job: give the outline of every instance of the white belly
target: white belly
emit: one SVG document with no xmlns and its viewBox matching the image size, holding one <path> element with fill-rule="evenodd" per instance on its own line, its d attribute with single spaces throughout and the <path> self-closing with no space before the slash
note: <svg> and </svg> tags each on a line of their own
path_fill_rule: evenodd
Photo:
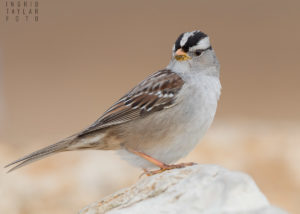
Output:
<svg viewBox="0 0 300 214">
<path fill-rule="evenodd" d="M 159 143 L 154 143 L 147 147 L 139 149 L 143 152 L 158 160 L 167 164 L 173 163 L 179 159 L 187 155 L 197 144 L 206 132 L 213 120 L 217 107 L 217 103 L 220 93 L 220 85 L 219 80 L 215 77 L 208 77 L 205 79 L 200 79 L 203 83 L 196 87 L 191 87 L 182 89 L 182 93 L 178 95 L 178 99 L 182 99 L 183 105 L 172 107 L 176 109 L 170 113 L 169 117 L 175 118 L 167 127 L 163 127 L 167 130 L 165 135 Z M 122 157 L 134 165 L 143 168 L 151 168 L 156 167 L 148 161 L 125 150 L 120 150 L 119 153 Z M 157 118 L 153 117 L 152 120 L 158 120 L 162 117 L 157 113 Z M 163 113 L 165 116 L 166 112 Z M 180 95 L 184 94 L 184 96 Z"/>
</svg>

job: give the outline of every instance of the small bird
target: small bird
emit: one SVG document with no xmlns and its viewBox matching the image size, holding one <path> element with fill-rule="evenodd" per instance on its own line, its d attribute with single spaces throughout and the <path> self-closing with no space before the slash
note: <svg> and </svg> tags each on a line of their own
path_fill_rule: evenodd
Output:
<svg viewBox="0 0 300 214">
<path fill-rule="evenodd" d="M 67 151 L 92 149 L 99 150 L 117 150 L 121 157 L 134 165 L 143 169 L 148 176 L 167 170 L 192 165 L 192 163 L 173 164 L 174 162 L 187 155 L 196 145 L 203 136 L 213 121 L 221 89 L 219 78 L 219 64 L 214 51 L 210 43 L 209 37 L 203 32 L 197 30 L 195 31 L 182 33 L 176 40 L 172 50 L 172 59 L 166 68 L 151 75 L 137 85 L 115 103 L 98 119 L 86 129 L 54 144 L 36 151 L 5 166 L 12 167 L 9 172 L 35 161 L 59 152 Z M 159 169 L 153 171 L 155 167 Z"/>
</svg>

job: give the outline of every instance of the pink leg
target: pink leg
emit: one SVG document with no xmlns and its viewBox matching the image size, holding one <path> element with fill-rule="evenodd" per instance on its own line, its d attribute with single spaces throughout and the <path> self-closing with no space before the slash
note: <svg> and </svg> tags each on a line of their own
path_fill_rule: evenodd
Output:
<svg viewBox="0 0 300 214">
<path fill-rule="evenodd" d="M 149 176 L 160 173 L 164 171 L 173 169 L 178 168 L 182 168 L 186 166 L 191 166 L 196 164 L 191 162 L 189 163 L 183 163 L 171 165 L 166 164 L 146 154 L 145 153 L 136 151 L 132 149 L 128 149 L 127 147 L 127 150 L 145 159 L 155 165 L 159 167 L 160 168 L 159 170 L 149 171 L 145 169 L 144 168 L 144 173 L 141 175 L 145 174 L 148 176 Z"/>
</svg>

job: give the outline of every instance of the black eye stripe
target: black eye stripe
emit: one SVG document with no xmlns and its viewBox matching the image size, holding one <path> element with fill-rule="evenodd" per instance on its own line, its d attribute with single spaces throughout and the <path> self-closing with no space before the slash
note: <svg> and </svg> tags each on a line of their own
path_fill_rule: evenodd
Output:
<svg viewBox="0 0 300 214">
<path fill-rule="evenodd" d="M 198 49 L 194 51 L 193 51 L 196 56 L 200 56 L 202 53 L 203 52 L 207 50 L 212 50 L 212 48 L 210 45 L 208 48 L 204 49 Z"/>
</svg>

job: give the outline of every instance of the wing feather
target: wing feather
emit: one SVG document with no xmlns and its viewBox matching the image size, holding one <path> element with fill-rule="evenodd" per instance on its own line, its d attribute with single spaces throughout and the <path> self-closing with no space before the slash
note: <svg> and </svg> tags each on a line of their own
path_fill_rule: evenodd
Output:
<svg viewBox="0 0 300 214">
<path fill-rule="evenodd" d="M 99 119 L 88 128 L 80 133 L 79 137 L 93 132 L 101 129 L 120 124 L 124 123 L 144 117 L 150 114 L 170 107 L 174 104 L 177 95 L 184 83 L 181 77 L 177 74 L 170 70 L 166 69 L 157 72 L 147 78 L 130 91 L 118 101 L 107 110 Z"/>
</svg>

